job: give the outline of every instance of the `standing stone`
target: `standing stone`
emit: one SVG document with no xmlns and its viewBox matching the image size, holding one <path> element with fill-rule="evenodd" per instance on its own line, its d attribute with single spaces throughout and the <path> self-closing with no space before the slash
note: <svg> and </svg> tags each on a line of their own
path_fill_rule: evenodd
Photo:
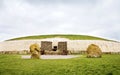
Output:
<svg viewBox="0 0 120 75">
<path fill-rule="evenodd" d="M 34 59 L 39 59 L 40 57 L 40 49 L 39 44 L 36 43 L 31 45 L 30 46 L 31 58 Z"/>
<path fill-rule="evenodd" d="M 102 56 L 102 52 L 100 48 L 98 48 L 100 47 L 94 44 L 92 44 L 88 46 L 87 51 L 87 56 L 88 58 L 93 57 L 101 57 Z"/>
<path fill-rule="evenodd" d="M 50 51 L 52 51 L 52 42 L 48 41 L 41 41 L 41 53 L 42 55 L 47 53 L 47 51 L 49 55 Z"/>
<path fill-rule="evenodd" d="M 67 47 L 67 42 L 58 42 L 58 51 L 59 49 L 62 55 L 67 55 L 68 54 Z"/>
</svg>

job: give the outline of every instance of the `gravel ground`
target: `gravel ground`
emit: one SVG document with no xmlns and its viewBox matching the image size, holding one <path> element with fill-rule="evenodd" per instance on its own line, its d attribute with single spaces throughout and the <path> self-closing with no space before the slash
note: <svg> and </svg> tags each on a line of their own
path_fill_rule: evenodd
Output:
<svg viewBox="0 0 120 75">
<path fill-rule="evenodd" d="M 40 58 L 43 59 L 68 59 L 78 57 L 80 57 L 80 55 L 41 55 Z M 29 55 L 22 55 L 21 58 L 24 59 L 30 59 L 31 56 Z"/>
</svg>

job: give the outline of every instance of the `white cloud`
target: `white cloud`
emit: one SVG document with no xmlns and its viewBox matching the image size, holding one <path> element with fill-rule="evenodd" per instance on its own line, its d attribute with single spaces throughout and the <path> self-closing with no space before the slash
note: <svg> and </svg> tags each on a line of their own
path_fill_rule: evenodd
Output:
<svg viewBox="0 0 120 75">
<path fill-rule="evenodd" d="M 120 40 L 120 34 L 119 36 L 120 28 L 119 30 L 120 24 L 120 8 L 119 10 L 120 5 L 120 1 L 118 0 L 74 0 L 63 0 L 59 1 L 53 0 L 11 0 L 1 0 L 0 12 L 0 35 L 3 37 L 0 37 L 0 40 L 8 39 L 13 37 L 29 35 L 42 34 L 56 34 L 60 33 L 81 34 L 91 35 L 104 37 L 112 39 Z"/>
</svg>

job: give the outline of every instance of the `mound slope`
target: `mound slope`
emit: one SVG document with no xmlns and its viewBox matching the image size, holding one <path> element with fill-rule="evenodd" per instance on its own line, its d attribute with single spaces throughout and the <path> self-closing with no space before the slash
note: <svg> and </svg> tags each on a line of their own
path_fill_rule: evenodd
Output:
<svg viewBox="0 0 120 75">
<path fill-rule="evenodd" d="M 36 39 L 40 39 L 53 38 L 57 38 L 55 37 L 59 38 L 57 37 L 62 38 L 66 38 L 72 40 L 109 40 L 107 39 L 106 39 L 98 37 L 85 35 L 73 35 L 61 34 L 62 35 L 57 34 L 55 35 L 43 35 L 29 36 L 21 37 L 9 39 L 6 41 L 17 40 L 23 40 Z"/>
</svg>

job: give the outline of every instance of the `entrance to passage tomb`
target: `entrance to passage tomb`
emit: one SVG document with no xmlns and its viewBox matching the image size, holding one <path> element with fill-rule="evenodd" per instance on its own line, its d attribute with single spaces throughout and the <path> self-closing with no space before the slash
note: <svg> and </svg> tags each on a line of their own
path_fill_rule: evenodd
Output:
<svg viewBox="0 0 120 75">
<path fill-rule="evenodd" d="M 53 50 L 52 48 L 53 51 L 57 51 L 58 47 L 59 46 L 53 46 Z"/>
<path fill-rule="evenodd" d="M 58 55 L 67 55 L 68 54 L 67 47 L 67 42 L 58 42 L 58 44 L 54 46 L 54 45 L 51 44 L 54 42 L 46 41 L 41 41 L 41 54 L 43 55 L 45 54 L 49 55 L 47 54 L 51 55 L 55 55 L 53 54 Z"/>
</svg>

